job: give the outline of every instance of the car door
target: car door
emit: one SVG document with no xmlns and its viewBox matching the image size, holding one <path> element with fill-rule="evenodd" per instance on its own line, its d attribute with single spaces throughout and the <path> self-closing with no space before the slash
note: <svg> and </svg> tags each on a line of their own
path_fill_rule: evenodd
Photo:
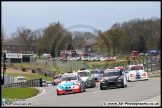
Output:
<svg viewBox="0 0 162 108">
<path fill-rule="evenodd" d="M 76 76 L 78 77 L 78 80 L 80 84 L 80 85 L 82 89 L 83 84 L 81 79 L 80 76 L 81 75 Z"/>
</svg>

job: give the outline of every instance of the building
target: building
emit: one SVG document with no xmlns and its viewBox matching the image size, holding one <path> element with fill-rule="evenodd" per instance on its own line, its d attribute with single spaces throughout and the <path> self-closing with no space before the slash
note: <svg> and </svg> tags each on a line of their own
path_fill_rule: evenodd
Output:
<svg viewBox="0 0 162 108">
<path fill-rule="evenodd" d="M 5 62 L 13 63 L 17 63 L 26 62 L 35 62 L 36 61 L 35 57 L 36 59 L 36 55 L 34 54 L 28 54 L 14 53 L 6 53 L 6 58 L 7 58 L 9 59 Z M 35 60 L 34 61 L 34 59 L 35 59 Z"/>
<path fill-rule="evenodd" d="M 28 53 L 32 54 L 36 53 L 36 47 L 33 43 L 29 48 L 29 49 L 28 51 L 26 45 L 22 44 L 19 40 L 19 37 L 14 37 L 16 38 L 12 38 L 4 40 L 2 46 L 2 52 L 5 53 Z"/>
</svg>

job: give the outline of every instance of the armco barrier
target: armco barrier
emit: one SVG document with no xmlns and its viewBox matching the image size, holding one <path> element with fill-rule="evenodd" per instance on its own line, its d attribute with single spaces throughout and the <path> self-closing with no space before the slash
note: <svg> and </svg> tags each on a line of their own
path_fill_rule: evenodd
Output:
<svg viewBox="0 0 162 108">
<path fill-rule="evenodd" d="M 6 84 L 1 86 L 3 88 L 13 88 L 26 87 L 42 87 L 42 78 L 38 78 L 40 79 L 35 79 L 29 80 L 26 82 L 19 82 L 10 84 Z"/>
<path fill-rule="evenodd" d="M 14 75 L 4 75 L 4 84 L 10 84 L 15 83 L 15 80 Z"/>
</svg>

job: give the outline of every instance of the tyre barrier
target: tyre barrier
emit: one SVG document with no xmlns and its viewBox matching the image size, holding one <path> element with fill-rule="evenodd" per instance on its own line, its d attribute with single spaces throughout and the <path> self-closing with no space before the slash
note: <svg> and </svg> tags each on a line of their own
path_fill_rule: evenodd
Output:
<svg viewBox="0 0 162 108">
<path fill-rule="evenodd" d="M 21 88 L 28 87 L 42 87 L 42 78 L 38 78 L 40 79 L 35 79 L 29 80 L 26 82 L 19 82 L 10 84 L 2 85 L 1 88 L 18 88 L 23 87 Z"/>
</svg>

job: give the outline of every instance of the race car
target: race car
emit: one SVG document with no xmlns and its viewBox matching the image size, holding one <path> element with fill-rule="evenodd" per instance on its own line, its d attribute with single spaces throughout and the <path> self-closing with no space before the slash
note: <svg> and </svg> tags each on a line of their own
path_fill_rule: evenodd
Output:
<svg viewBox="0 0 162 108">
<path fill-rule="evenodd" d="M 85 82 L 85 87 L 95 87 L 96 86 L 96 82 L 94 77 L 92 75 L 91 77 L 91 72 L 88 70 L 83 70 L 76 72 L 80 75 L 81 79 Z"/>
<path fill-rule="evenodd" d="M 112 88 L 123 87 L 121 88 L 127 87 L 127 83 L 126 79 L 120 70 L 121 69 L 109 69 L 105 70 L 101 81 L 100 82 L 100 90 L 102 90 Z"/>
<path fill-rule="evenodd" d="M 45 87 L 46 85 L 46 81 L 44 80 L 42 80 L 42 87 Z"/>
<path fill-rule="evenodd" d="M 98 69 L 94 70 L 91 70 L 92 77 L 93 75 L 94 77 L 96 82 L 99 82 L 100 81 L 101 73 Z"/>
<path fill-rule="evenodd" d="M 53 86 L 51 81 L 47 81 L 45 87 L 48 87 Z"/>
<path fill-rule="evenodd" d="M 54 76 L 53 80 L 54 79 L 52 82 L 53 86 L 56 85 L 58 85 L 59 84 L 61 80 L 60 81 L 61 77 L 61 74 Z"/>
<path fill-rule="evenodd" d="M 125 72 L 123 67 L 121 66 L 118 67 L 115 67 L 115 69 L 119 69 L 123 72 L 122 73 L 126 78 L 127 81 L 127 73 Z"/>
<path fill-rule="evenodd" d="M 131 81 L 142 80 L 148 80 L 148 74 L 144 69 L 143 64 L 139 64 L 135 65 L 128 65 L 127 68 L 128 69 L 127 72 L 127 81 Z"/>
<path fill-rule="evenodd" d="M 85 86 L 85 82 L 83 81 L 82 80 L 79 74 L 75 73 L 66 73 L 62 75 L 61 78 L 61 83 L 60 81 L 59 85 L 57 85 L 56 91 L 57 95 L 65 94 L 70 93 L 78 93 L 76 92 L 80 93 L 86 91 Z"/>
</svg>

